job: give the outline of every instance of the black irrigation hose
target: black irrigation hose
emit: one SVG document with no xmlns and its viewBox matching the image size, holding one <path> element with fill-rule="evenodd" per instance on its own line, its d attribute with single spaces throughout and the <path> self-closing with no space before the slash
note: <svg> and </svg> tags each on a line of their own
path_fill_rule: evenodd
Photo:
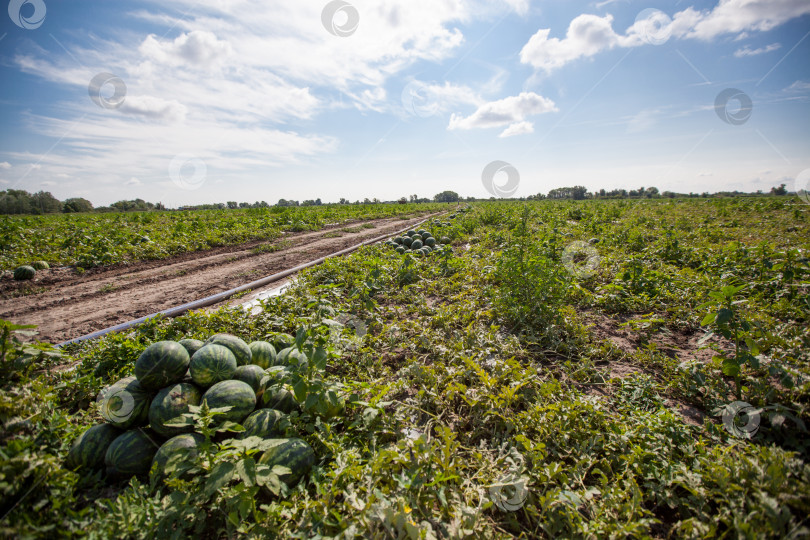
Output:
<svg viewBox="0 0 810 540">
<path fill-rule="evenodd" d="M 223 301 L 238 293 L 251 289 L 259 288 L 307 268 L 320 264 L 330 258 L 344 255 L 352 252 L 364 246 L 378 242 L 392 235 L 386 234 L 360 243 L 356 245 L 322 257 L 309 262 L 226 291 L 204 298 L 148 315 L 104 329 L 94 332 L 57 344 L 56 347 L 60 348 L 67 345 L 97 338 L 112 332 L 127 330 L 151 318 L 161 315 L 168 317 L 175 317 L 183 314 L 191 310 L 206 307 Z M 415 224 L 410 225 L 404 230 L 408 230 L 424 223 L 437 214 L 433 215 Z"/>
</svg>

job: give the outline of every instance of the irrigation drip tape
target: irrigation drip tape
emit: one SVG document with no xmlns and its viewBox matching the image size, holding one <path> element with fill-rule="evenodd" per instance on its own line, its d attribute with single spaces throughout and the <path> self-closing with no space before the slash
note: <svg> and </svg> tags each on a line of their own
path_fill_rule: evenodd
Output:
<svg viewBox="0 0 810 540">
<path fill-rule="evenodd" d="M 379 242 L 392 235 L 388 234 L 364 241 L 356 245 L 322 257 L 281 272 L 271 275 L 223 292 L 204 298 L 154 313 L 126 322 L 59 343 L 55 346 L 59 348 L 67 345 L 94 339 L 112 332 L 127 330 L 151 318 L 158 316 L 174 317 L 179 316 L 191 310 L 203 308 L 224 301 L 236 294 L 261 287 L 289 276 L 302 270 L 322 263 L 330 258 L 341 256 L 352 252 L 364 246 Z M 424 223 L 437 214 L 433 214 L 427 218 L 400 231 L 406 231 Z"/>
</svg>

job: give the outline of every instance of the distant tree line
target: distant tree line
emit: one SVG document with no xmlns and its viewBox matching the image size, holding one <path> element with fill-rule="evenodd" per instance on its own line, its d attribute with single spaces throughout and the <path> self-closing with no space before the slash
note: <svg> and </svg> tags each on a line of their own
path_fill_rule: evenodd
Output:
<svg viewBox="0 0 810 540">
<path fill-rule="evenodd" d="M 0 192 L 0 214 L 38 214 L 96 212 L 119 212 L 165 210 L 163 203 L 152 203 L 139 199 L 118 201 L 107 206 L 95 207 L 85 198 L 71 198 L 61 201 L 56 198 L 49 192 L 42 191 L 32 194 L 24 190 L 9 189 Z M 714 193 L 677 193 L 669 191 L 660 192 L 656 187 L 641 187 L 634 190 L 616 189 L 608 191 L 601 189 L 595 192 L 591 192 L 583 186 L 553 188 L 546 194 L 541 193 L 520 198 L 517 200 L 561 200 L 659 198 L 729 196 L 760 196 L 765 195 L 762 190 L 752 193 L 737 191 L 726 191 Z M 257 201 L 253 203 L 230 201 L 223 203 L 216 203 L 186 206 L 179 208 L 184 210 L 213 209 L 217 210 L 254 208 L 319 206 L 324 204 L 320 198 L 303 201 L 280 199 L 274 206 L 265 201 Z M 447 190 L 435 195 L 432 199 L 422 198 L 415 194 L 392 201 L 381 201 L 377 198 L 352 201 L 341 197 L 338 204 L 344 204 L 415 203 L 427 203 L 431 202 L 446 203 L 481 200 L 474 197 L 463 197 L 453 191 Z M 779 186 L 771 188 L 770 195 L 783 196 L 789 193 L 784 183 Z"/>
<path fill-rule="evenodd" d="M 64 201 L 60 201 L 49 192 L 42 191 L 32 194 L 24 190 L 9 189 L 0 192 L 0 214 L 44 214 L 90 212 L 113 212 L 136 211 L 161 210 L 165 209 L 161 203 L 154 204 L 140 199 L 119 201 L 108 206 L 95 208 L 89 200 L 82 198 L 69 198 Z"/>
</svg>

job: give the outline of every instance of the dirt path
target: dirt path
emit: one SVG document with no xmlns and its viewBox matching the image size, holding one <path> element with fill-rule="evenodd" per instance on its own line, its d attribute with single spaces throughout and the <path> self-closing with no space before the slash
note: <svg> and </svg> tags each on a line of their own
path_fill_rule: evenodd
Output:
<svg viewBox="0 0 810 540">
<path fill-rule="evenodd" d="M 55 343 L 67 340 L 162 310 L 218 293 L 355 245 L 365 240 L 404 229 L 433 215 L 426 214 L 407 220 L 393 218 L 343 224 L 314 232 L 285 234 L 274 242 L 254 242 L 184 255 L 160 261 L 146 261 L 129 266 L 98 269 L 79 275 L 66 268 L 38 272 L 33 282 L 25 282 L 25 287 L 37 293 L 18 297 L 20 282 L 7 282 L 0 286 L 0 318 L 20 324 L 36 324 L 39 340 Z M 262 245 L 282 248 L 271 253 L 261 251 Z"/>
</svg>

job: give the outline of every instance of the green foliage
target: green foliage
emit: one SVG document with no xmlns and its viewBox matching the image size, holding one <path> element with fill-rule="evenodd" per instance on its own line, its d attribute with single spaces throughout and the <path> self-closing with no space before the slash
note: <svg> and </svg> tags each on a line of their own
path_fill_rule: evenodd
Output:
<svg viewBox="0 0 810 540">
<path fill-rule="evenodd" d="M 111 334 L 95 342 L 67 347 L 60 362 L 74 362 L 74 370 L 41 370 L 42 357 L 12 372 L 0 395 L 0 493 L 9 512 L 1 524 L 5 536 L 174 537 L 323 537 L 760 538 L 797 538 L 809 535 L 810 471 L 805 424 L 810 393 L 807 241 L 793 207 L 763 198 L 748 200 L 533 201 L 527 204 L 488 202 L 428 227 L 438 237 L 453 238 L 452 251 L 423 259 L 399 255 L 386 246 L 370 246 L 302 272 L 286 294 L 263 301 L 259 312 L 228 309 L 149 321 L 126 334 Z M 260 467 L 260 453 L 273 442 L 242 436 L 241 426 L 217 421 L 221 412 L 196 406 L 182 419 L 206 440 L 197 455 L 181 452 L 169 462 L 167 477 L 104 486 L 98 476 L 81 477 L 63 468 L 66 451 L 78 434 L 101 420 L 94 400 L 101 388 L 130 373 L 140 351 L 158 340 L 206 339 L 221 332 L 272 342 L 281 337 L 306 359 L 265 384 L 292 392 L 300 406 L 284 419 L 285 436 L 304 438 L 318 459 L 308 478 L 290 490 L 279 478 L 290 471 Z M 749 439 L 734 438 L 711 413 L 740 396 L 762 417 L 757 434 Z M 564 269 L 560 255 L 568 244 L 593 238 L 600 258 L 599 273 L 578 280 Z M 9 326 L 3 363 L 13 367 L 27 343 Z M 363 336 L 346 318 L 363 323 Z"/>
</svg>

